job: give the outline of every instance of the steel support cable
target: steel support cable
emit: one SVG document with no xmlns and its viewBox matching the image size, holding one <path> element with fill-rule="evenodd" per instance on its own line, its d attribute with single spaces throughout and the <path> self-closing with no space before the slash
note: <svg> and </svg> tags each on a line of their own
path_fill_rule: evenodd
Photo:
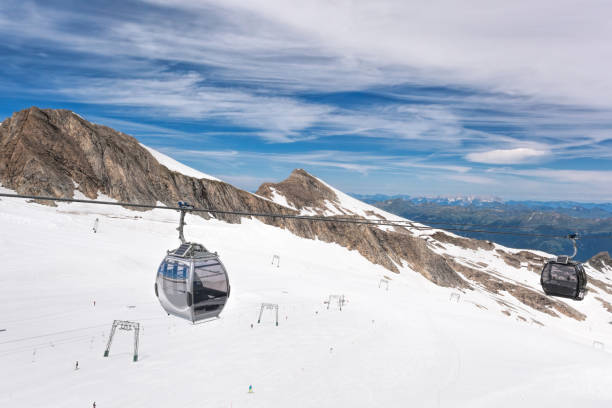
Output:
<svg viewBox="0 0 612 408">
<path fill-rule="evenodd" d="M 343 223 L 364 225 L 381 226 L 388 226 L 410 228 L 423 231 L 437 229 L 432 227 L 414 225 L 415 221 L 403 220 L 376 220 L 334 217 L 332 216 L 313 216 L 292 214 L 272 213 L 261 213 L 246 211 L 239 211 L 221 210 L 206 208 L 190 208 L 188 212 L 196 212 L 223 215 L 228 215 L 269 218 L 292 219 L 300 220 Z M 149 209 L 160 209 L 180 211 L 185 208 L 132 203 L 77 199 L 60 198 L 54 197 L 0 193 L 0 197 L 17 198 L 46 201 L 73 202 L 78 203 L 119 206 L 125 207 Z M 551 238 L 558 238 L 567 239 L 566 235 L 539 234 L 535 233 L 501 231 L 479 230 L 452 228 L 443 228 L 443 230 L 458 232 L 486 233 L 504 235 L 527 236 Z M 599 238 L 607 238 L 612 239 L 612 232 L 609 234 L 586 235 L 580 237 L 580 239 Z M 438 224 L 449 225 L 449 224 L 438 223 Z M 470 224 L 475 226 L 478 224 Z"/>
</svg>

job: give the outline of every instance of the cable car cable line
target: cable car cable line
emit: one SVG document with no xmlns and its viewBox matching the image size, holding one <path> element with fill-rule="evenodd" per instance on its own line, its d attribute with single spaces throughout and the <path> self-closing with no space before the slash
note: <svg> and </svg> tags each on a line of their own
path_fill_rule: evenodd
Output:
<svg viewBox="0 0 612 408">
<path fill-rule="evenodd" d="M 231 289 L 228 274 L 217 252 L 208 251 L 202 244 L 187 241 L 184 236 L 185 215 L 189 212 L 256 217 L 262 217 L 381 226 L 391 226 L 430 231 L 434 229 L 423 224 L 417 225 L 409 220 L 379 220 L 291 214 L 278 214 L 196 208 L 180 200 L 177 207 L 80 199 L 74 199 L 14 194 L 0 193 L 0 197 L 19 198 L 37 200 L 120 206 L 135 208 L 176 210 L 180 212 L 178 232 L 180 244 L 176 249 L 168 250 L 157 270 L 154 291 L 162 307 L 167 313 L 189 320 L 193 323 L 205 321 L 219 317 L 230 296 Z M 443 228 L 450 231 L 570 239 L 575 252 L 570 256 L 562 255 L 547 261 L 542 269 L 540 282 L 544 293 L 548 296 L 563 297 L 575 300 L 583 300 L 586 293 L 587 276 L 582 263 L 571 260 L 576 256 L 578 234 L 574 233 L 563 236 L 546 234 L 511 231 L 496 231 L 459 228 Z M 581 238 L 612 238 L 611 235 L 588 235 Z"/>
<path fill-rule="evenodd" d="M 206 213 L 212 214 L 246 216 L 269 218 L 294 219 L 300 220 L 344 223 L 365 225 L 382 226 L 407 227 L 418 230 L 431 230 L 436 228 L 431 228 L 424 225 L 414 225 L 422 223 L 408 220 L 378 220 L 347 218 L 324 216 L 316 216 L 274 213 L 261 213 L 246 211 L 241 211 L 221 210 L 190 207 L 186 209 L 180 206 L 174 207 L 133 203 L 61 198 L 54 197 L 0 193 L 0 197 L 17 198 L 46 201 L 73 202 L 78 203 L 119 206 L 135 208 L 158 209 Z M 557 235 L 536 233 L 503 231 L 482 230 L 458 228 L 439 228 L 446 231 L 496 234 L 501 235 L 528 236 L 544 238 L 549 238 L 566 239 L 568 235 Z M 581 239 L 612 239 L 612 232 L 609 234 L 592 234 L 581 236 Z M 437 223 L 430 222 L 433 225 L 467 225 L 476 226 L 480 224 L 459 224 Z M 493 228 L 510 228 L 507 226 L 499 226 Z"/>
</svg>

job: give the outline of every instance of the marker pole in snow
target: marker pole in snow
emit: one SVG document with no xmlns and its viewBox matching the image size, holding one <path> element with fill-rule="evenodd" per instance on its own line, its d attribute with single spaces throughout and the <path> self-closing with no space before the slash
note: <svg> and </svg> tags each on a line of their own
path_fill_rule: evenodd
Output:
<svg viewBox="0 0 612 408">
<path fill-rule="evenodd" d="M 97 217 L 94 222 L 93 231 L 95 233 L 97 233 L 98 228 L 99 220 Z"/>
</svg>

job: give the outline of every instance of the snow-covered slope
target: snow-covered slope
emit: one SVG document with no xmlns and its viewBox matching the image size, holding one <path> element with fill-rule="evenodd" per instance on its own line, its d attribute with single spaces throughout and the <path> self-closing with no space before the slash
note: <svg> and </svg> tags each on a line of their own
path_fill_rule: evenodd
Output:
<svg viewBox="0 0 612 408">
<path fill-rule="evenodd" d="M 233 294 L 219 320 L 197 325 L 164 314 L 153 292 L 155 271 L 166 250 L 177 246 L 176 222 L 179 214 L 163 210 L 139 213 L 120 208 L 63 203 L 53 208 L 9 198 L 0 199 L 0 246 L 3 260 L 0 275 L 0 407 L 91 407 L 95 400 L 97 407 L 340 407 L 407 406 L 432 407 L 609 407 L 612 396 L 612 328 L 610 316 L 588 298 L 579 309 L 588 315 L 585 321 L 554 317 L 532 310 L 507 316 L 500 312 L 508 308 L 484 291 L 460 291 L 439 287 L 405 267 L 398 276 L 372 264 L 357 253 L 334 244 L 300 238 L 287 231 L 249 219 L 239 225 L 189 216 L 186 236 L 219 252 L 230 274 Z M 132 362 L 132 333 L 118 332 L 108 358 L 102 357 L 113 319 L 129 319 L 142 323 L 139 362 Z M 256 324 L 261 301 L 280 304 L 280 324 L 276 327 L 270 314 Z M 341 312 L 322 304 L 329 294 L 344 294 L 349 301 Z M 391 278 L 388 291 L 378 287 L 382 276 Z M 270 265 L 274 253 L 281 257 L 279 269 Z M 95 218 L 100 218 L 98 234 L 91 231 Z M 517 317 L 530 315 L 545 326 Z M 505 294 L 513 308 L 522 304 Z"/>
<path fill-rule="evenodd" d="M 328 201 L 326 204 L 328 211 L 327 215 L 342 215 L 348 212 L 370 219 L 404 220 L 406 219 L 385 211 L 356 199 L 330 185 L 318 177 L 314 177 L 320 182 L 335 193 L 337 197 L 337 201 L 334 203 Z"/>
<path fill-rule="evenodd" d="M 216 181 L 222 181 L 219 179 L 194 169 L 179 162 L 164 154 L 141 143 L 139 144 L 144 148 L 161 164 L 165 166 L 170 170 L 178 172 L 190 177 L 201 179 L 206 179 Z"/>
<path fill-rule="evenodd" d="M 357 216 L 370 219 L 404 220 L 397 216 L 360 201 L 333 187 L 322 180 L 310 174 L 303 169 L 295 169 L 286 180 L 276 184 L 270 183 L 265 183 L 258 189 L 257 194 L 283 206 L 298 210 L 303 215 L 344 216 Z"/>
<path fill-rule="evenodd" d="M 333 241 L 347 247 L 356 249 L 365 257 L 374 263 L 384 265 L 391 271 L 403 273 L 404 266 L 418 272 L 439 285 L 486 292 L 500 305 L 505 307 L 503 314 L 523 320 L 540 322 L 532 314 L 533 309 L 554 316 L 562 316 L 582 321 L 588 317 L 584 310 L 585 304 L 591 302 L 596 311 L 604 316 L 612 311 L 612 278 L 602 267 L 612 262 L 605 254 L 597 262 L 599 271 L 592 265 L 586 265 L 587 272 L 598 279 L 591 279 L 588 288 L 592 293 L 600 294 L 583 303 L 557 299 L 545 296 L 539 284 L 539 274 L 545 262 L 554 256 L 543 252 L 508 248 L 491 242 L 465 238 L 449 232 L 406 220 L 380 210 L 349 196 L 302 169 L 295 169 L 288 178 L 278 183 L 263 183 L 257 193 L 283 205 L 288 205 L 304 214 L 313 214 L 329 216 L 347 216 L 380 220 L 402 220 L 402 226 L 376 226 L 385 233 L 373 234 L 361 241 L 354 238 L 373 233 L 355 228 L 343 233 L 333 231 Z"/>
</svg>

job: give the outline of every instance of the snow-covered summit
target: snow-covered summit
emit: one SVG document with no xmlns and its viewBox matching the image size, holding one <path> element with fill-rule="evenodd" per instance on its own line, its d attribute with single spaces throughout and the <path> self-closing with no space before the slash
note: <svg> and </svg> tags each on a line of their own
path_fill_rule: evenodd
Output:
<svg viewBox="0 0 612 408">
<path fill-rule="evenodd" d="M 206 179 L 216 181 L 222 181 L 217 178 L 192 168 L 184 164 L 179 162 L 172 158 L 160 152 L 141 143 L 139 144 L 153 155 L 153 156 L 158 162 L 166 167 L 170 170 L 178 172 L 187 176 L 192 177 L 199 179 Z"/>
<path fill-rule="evenodd" d="M 279 183 L 265 183 L 258 189 L 257 194 L 270 199 L 279 204 L 299 210 L 302 215 L 343 216 L 341 215 L 356 216 L 371 219 L 401 220 L 401 218 L 358 200 L 330 185 L 321 179 L 314 176 L 303 169 L 295 169 L 288 178 Z"/>
</svg>

